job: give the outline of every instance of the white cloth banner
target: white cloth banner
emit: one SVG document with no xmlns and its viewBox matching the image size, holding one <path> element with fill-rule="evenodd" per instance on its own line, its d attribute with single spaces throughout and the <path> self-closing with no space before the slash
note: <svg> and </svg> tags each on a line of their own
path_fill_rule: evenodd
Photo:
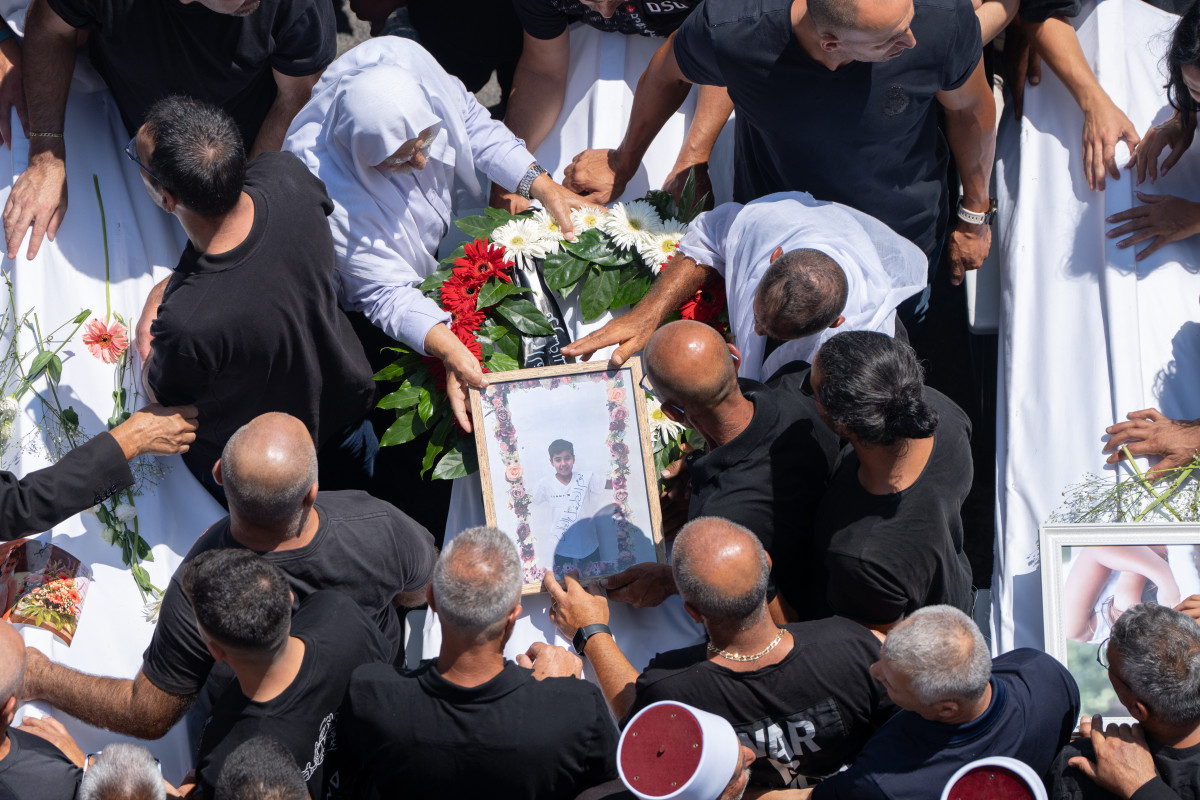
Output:
<svg viewBox="0 0 1200 800">
<path fill-rule="evenodd" d="M 153 285 L 164 278 L 176 263 L 186 238 L 177 222 L 150 202 L 137 168 L 122 152 L 128 138 L 112 97 L 81 59 L 67 104 L 66 133 L 69 209 L 53 243 L 45 240 L 35 260 L 26 260 L 27 238 L 15 262 L 5 259 L 3 266 L 13 280 L 17 312 L 35 308 L 44 333 L 88 308 L 102 320 L 105 314 L 105 266 L 101 220 L 92 175 L 99 179 L 107 224 L 112 309 L 134 324 Z M 52 660 L 92 674 L 131 678 L 137 673 L 154 628 L 144 617 L 143 602 L 119 549 L 101 541 L 102 526 L 94 516 L 85 514 L 70 519 L 37 538 L 58 545 L 91 567 L 95 578 L 87 593 L 76 636 L 69 647 L 45 630 L 19 625 L 26 643 L 45 652 Z M 196 538 L 224 512 L 195 481 L 178 456 L 159 460 L 168 471 L 161 482 L 136 499 L 140 534 L 152 547 L 154 561 L 144 564 L 154 584 L 163 589 Z M 60 354 L 64 362 L 59 398 L 78 412 L 81 430 L 91 435 L 104 431 L 112 411 L 117 369 L 92 357 L 76 336 Z M 162 761 L 164 777 L 176 784 L 190 767 L 195 753 L 182 723 L 161 740 L 143 743 Z M 64 723 L 86 754 L 125 737 L 95 729 L 39 702 L 35 715 L 49 713 Z M 27 165 L 28 141 L 18 135 L 14 150 L 0 146 L 0 206 L 6 201 L 14 179 Z M 37 399 L 29 392 L 24 399 L 25 412 L 17 420 L 15 435 L 36 438 Z M 10 468 L 20 476 L 47 465 L 45 457 L 25 450 Z M 44 379 L 34 385 L 44 392 Z"/>
<path fill-rule="evenodd" d="M 1007 115 L 1002 126 L 997 170 L 1001 213 L 1002 309 L 997 430 L 997 540 L 993 595 L 993 643 L 998 653 L 1025 646 L 1042 647 L 1043 632 L 1038 543 L 1039 526 L 1063 503 L 1063 492 L 1089 473 L 1115 475 L 1102 456 L 1104 429 L 1131 411 L 1154 406 L 1174 418 L 1200 416 L 1200 400 L 1194 391 L 1200 373 L 1200 311 L 1195 275 L 1200 265 L 1200 239 L 1194 238 L 1165 247 L 1140 263 L 1133 256 L 1143 245 L 1119 250 L 1106 235 L 1105 217 L 1138 203 L 1128 171 L 1103 192 L 1089 192 L 1081 168 L 1082 114 L 1061 82 L 1046 68 L 1040 86 L 1026 88 L 1023 124 Z M 1081 45 L 1103 87 L 1144 136 L 1149 127 L 1170 117 L 1162 58 L 1178 18 L 1137 0 L 1105 0 L 1087 5 L 1075 21 Z M 1143 192 L 1172 194 L 1200 201 L 1200 155 L 1194 146 L 1164 180 L 1141 186 Z M 1118 165 L 1129 159 L 1125 148 L 1118 145 Z"/>
</svg>

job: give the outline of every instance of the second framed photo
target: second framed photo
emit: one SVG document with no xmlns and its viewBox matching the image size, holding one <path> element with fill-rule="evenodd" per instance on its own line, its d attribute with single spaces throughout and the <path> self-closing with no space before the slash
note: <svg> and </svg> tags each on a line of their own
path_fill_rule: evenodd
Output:
<svg viewBox="0 0 1200 800">
<path fill-rule="evenodd" d="M 615 371 L 603 365 L 579 364 L 488 374 L 489 387 L 470 391 L 487 521 L 514 538 L 523 566 L 523 593 L 540 592 L 544 573 L 551 568 L 559 578 L 575 570 L 586 583 L 617 573 L 636 563 L 665 561 L 657 494 L 640 359 L 634 358 Z"/>
</svg>

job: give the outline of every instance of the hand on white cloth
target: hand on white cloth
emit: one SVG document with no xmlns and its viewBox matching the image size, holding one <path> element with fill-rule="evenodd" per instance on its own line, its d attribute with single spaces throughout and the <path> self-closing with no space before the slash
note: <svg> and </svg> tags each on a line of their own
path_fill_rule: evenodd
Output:
<svg viewBox="0 0 1200 800">
<path fill-rule="evenodd" d="M 966 272 L 978 269 L 986 258 L 991 246 L 991 230 L 989 224 L 973 225 L 959 220 L 951 233 L 947 244 L 951 283 L 956 286 L 962 283 Z"/>
<path fill-rule="evenodd" d="M 582 677 L 582 660 L 575 654 L 562 647 L 548 644 L 544 642 L 533 642 L 527 652 L 516 657 L 515 662 L 518 666 L 532 670 L 534 679 L 539 680 L 549 677 Z"/>
<path fill-rule="evenodd" d="M 63 725 L 52 717 L 36 717 L 26 716 L 17 728 L 18 729 L 42 738 L 51 743 L 67 756 L 74 764 L 82 769 L 85 765 L 85 755 Z"/>
<path fill-rule="evenodd" d="M 39 251 L 43 237 L 53 241 L 67 211 L 67 184 L 63 145 L 60 139 L 51 148 L 30 156 L 29 166 L 16 180 L 4 209 L 4 227 L 8 258 L 15 259 L 26 231 L 32 227 L 32 235 L 26 256 L 31 261 Z"/>
<path fill-rule="evenodd" d="M 576 155 L 564 171 L 564 185 L 569 189 L 582 195 L 590 203 L 609 204 L 622 194 L 633 171 L 626 169 L 623 165 L 618 151 L 609 149 L 588 149 Z"/>
<path fill-rule="evenodd" d="M 1135 151 L 1141 139 L 1132 122 L 1105 94 L 1084 108 L 1084 124 L 1082 133 L 1084 174 L 1090 189 L 1105 189 L 1106 175 L 1114 180 L 1119 180 L 1120 175 L 1115 158 L 1115 150 L 1117 141 L 1125 141 L 1131 151 Z"/>
<path fill-rule="evenodd" d="M 1185 239 L 1200 232 L 1200 204 L 1170 195 L 1149 194 L 1138 191 L 1135 196 L 1144 203 L 1106 218 L 1107 223 L 1126 223 L 1107 232 L 1108 239 L 1130 234 L 1116 244 L 1118 248 L 1125 248 L 1149 240 L 1149 245 L 1136 253 L 1135 260 L 1142 260 L 1167 244 Z"/>
<path fill-rule="evenodd" d="M 1160 176 L 1164 178 L 1192 143 L 1195 130 L 1194 126 L 1185 126 L 1180 112 L 1176 111 L 1169 120 L 1149 129 L 1145 136 L 1137 146 L 1125 169 L 1133 169 L 1136 165 L 1138 185 L 1143 184 L 1148 173 L 1153 184 Z M 1168 155 L 1159 166 L 1159 158 L 1164 148 L 1171 149 Z"/>
<path fill-rule="evenodd" d="M 1101 715 L 1097 714 L 1090 719 L 1082 718 L 1080 724 L 1080 733 L 1085 737 L 1090 737 L 1095 753 L 1095 762 L 1081 755 L 1069 759 L 1069 765 L 1078 769 L 1102 789 L 1127 800 L 1143 785 L 1158 776 L 1140 724 L 1109 724 L 1105 729 Z"/>
<path fill-rule="evenodd" d="M 24 131 L 28 136 L 29 127 L 27 105 L 23 85 L 22 54 L 20 42 L 13 36 L 0 44 L 0 142 L 8 144 L 11 150 L 12 137 L 11 114 L 13 107 L 17 112 L 18 118 Z"/>
<path fill-rule="evenodd" d="M 1130 412 L 1127 416 L 1128 420 L 1105 428 L 1110 437 L 1104 448 L 1104 453 L 1111 453 L 1106 462 L 1112 464 L 1117 463 L 1122 456 L 1118 449 L 1124 444 L 1132 456 L 1159 455 L 1161 459 L 1148 474 L 1157 478 L 1156 474 L 1187 465 L 1200 451 L 1200 425 L 1193 421 L 1181 421 L 1167 418 L 1155 408 Z"/>
</svg>

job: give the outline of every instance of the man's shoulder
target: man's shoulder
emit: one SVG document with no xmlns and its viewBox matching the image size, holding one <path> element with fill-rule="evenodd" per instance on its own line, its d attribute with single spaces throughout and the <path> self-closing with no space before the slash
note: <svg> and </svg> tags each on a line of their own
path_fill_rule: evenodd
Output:
<svg viewBox="0 0 1200 800">
<path fill-rule="evenodd" d="M 970 0 L 914 0 L 914 19 L 912 25 L 914 33 L 918 38 L 918 47 L 922 44 L 942 50 L 950 49 L 955 33 L 978 36 L 978 22 L 974 30 L 967 29 L 968 22 L 977 20 Z"/>
<path fill-rule="evenodd" d="M 183 561 L 184 565 L 201 553 L 210 550 L 220 548 L 241 547 L 230 535 L 230 517 L 226 516 L 209 526 L 196 540 L 185 556 Z"/>
<path fill-rule="evenodd" d="M 392 504 L 360 490 L 319 491 L 315 504 L 318 513 L 326 523 L 344 530 L 340 535 L 356 538 L 369 538 L 378 536 L 381 531 L 398 535 L 406 535 L 414 532 L 427 533 L 424 528 L 407 514 Z"/>
<path fill-rule="evenodd" d="M 778 25 L 782 14 L 784 19 L 790 20 L 791 0 L 706 0 L 693 13 L 702 13 L 704 22 L 711 28 L 727 28 L 730 33 L 739 28 L 750 30 L 760 26 L 774 27 Z"/>
<path fill-rule="evenodd" d="M 1041 682 L 1056 682 L 1075 681 L 1067 670 L 1057 659 L 1042 651 L 1030 648 L 1019 648 L 1000 655 L 993 659 L 992 666 L 993 675 L 1008 680 L 1019 678 L 1026 683 Z"/>
<path fill-rule="evenodd" d="M 330 202 L 323 182 L 313 174 L 295 154 L 287 151 L 268 151 L 259 154 L 247 163 L 244 186 L 257 191 L 270 203 L 289 201 L 316 202 L 323 205 Z"/>
</svg>

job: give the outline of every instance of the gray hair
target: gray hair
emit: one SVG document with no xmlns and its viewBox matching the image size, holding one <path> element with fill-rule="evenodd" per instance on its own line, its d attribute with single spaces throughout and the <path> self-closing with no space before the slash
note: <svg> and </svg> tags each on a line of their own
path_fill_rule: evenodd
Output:
<svg viewBox="0 0 1200 800">
<path fill-rule="evenodd" d="M 318 478 L 318 463 L 316 449 L 310 438 L 290 443 L 294 461 L 284 475 L 273 474 L 269 477 L 257 470 L 256 455 L 251 445 L 240 441 L 254 432 L 253 420 L 240 428 L 229 438 L 222 452 L 221 467 L 224 488 L 229 502 L 235 507 L 239 516 L 252 523 L 292 528 L 298 524 L 303 513 L 303 499 Z"/>
<path fill-rule="evenodd" d="M 672 572 L 681 598 L 707 619 L 719 622 L 738 622 L 743 630 L 758 621 L 760 613 L 764 611 L 770 571 L 770 564 L 760 539 L 749 529 L 726 519 L 715 517 L 699 517 L 688 522 L 676 537 L 672 553 Z M 750 589 L 740 595 L 725 594 L 699 577 L 692 563 L 694 539 L 704 535 L 704 530 L 715 530 L 719 527 L 720 535 L 741 535 L 757 557 L 760 572 Z"/>
<path fill-rule="evenodd" d="M 77 796 L 78 800 L 165 800 L 166 795 L 162 775 L 157 761 L 145 748 L 131 743 L 114 743 L 106 746 L 83 777 Z"/>
<path fill-rule="evenodd" d="M 1121 654 L 1121 678 L 1159 721 L 1172 726 L 1195 726 L 1200 720 L 1200 626 L 1190 617 L 1171 608 L 1151 603 L 1142 603 L 1129 608 L 1113 624 L 1109 644 Z"/>
<path fill-rule="evenodd" d="M 500 530 L 490 527 L 475 527 L 463 531 L 446 545 L 434 568 L 433 591 L 439 617 L 446 627 L 478 639 L 492 639 L 500 634 L 507 616 L 518 603 L 522 584 L 521 566 L 514 542 Z"/>
<path fill-rule="evenodd" d="M 922 704 L 929 705 L 946 700 L 955 700 L 968 703 L 977 701 L 987 689 L 991 673 L 991 659 L 984 638 L 975 623 L 959 609 L 944 604 L 919 609 L 888 633 L 881 650 L 881 657 L 910 679 L 913 692 Z"/>
</svg>

